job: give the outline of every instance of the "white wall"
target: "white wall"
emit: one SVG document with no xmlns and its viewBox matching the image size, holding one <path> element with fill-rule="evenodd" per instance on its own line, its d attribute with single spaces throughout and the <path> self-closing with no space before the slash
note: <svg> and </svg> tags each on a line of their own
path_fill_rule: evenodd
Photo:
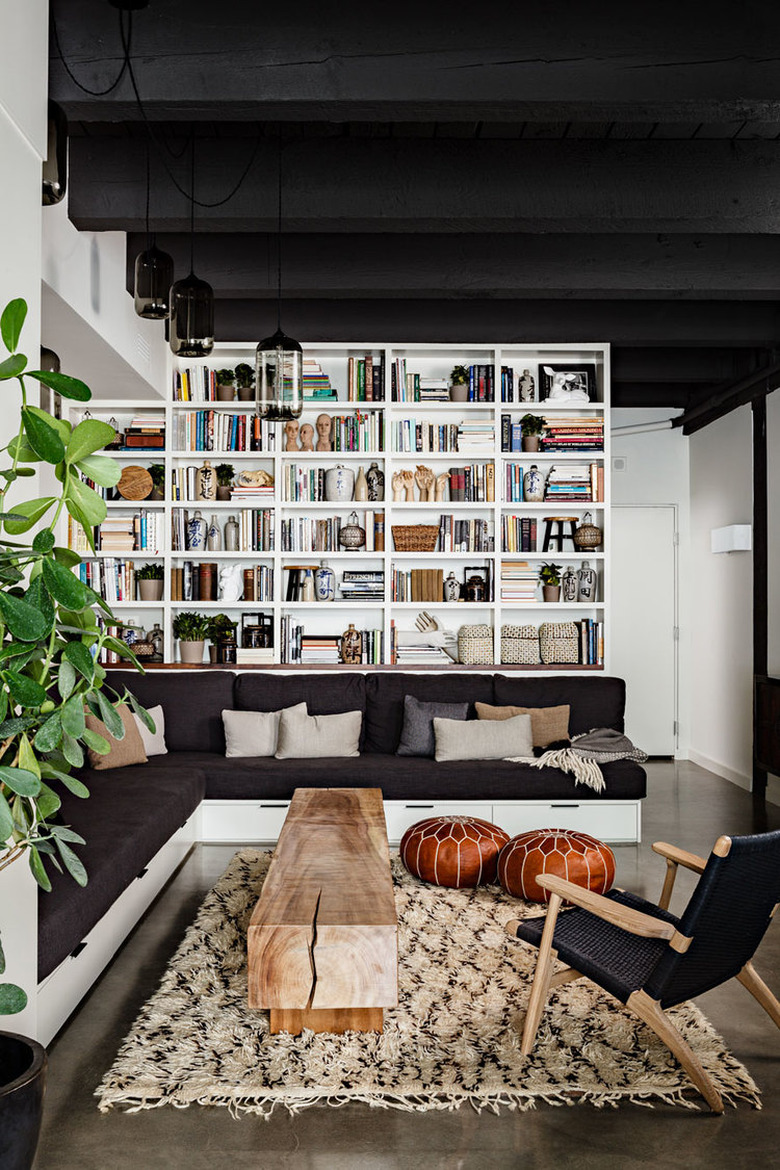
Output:
<svg viewBox="0 0 780 1170">
<path fill-rule="evenodd" d="M 690 583 L 689 441 L 680 428 L 649 432 L 628 436 L 613 433 L 614 428 L 667 420 L 679 412 L 664 409 L 616 409 L 611 412 L 613 470 L 611 482 L 613 503 L 618 505 L 671 504 L 677 508 L 679 540 L 679 620 L 680 632 L 679 655 L 679 732 L 677 756 L 686 759 L 690 743 L 691 721 L 690 696 L 691 619 L 690 612 L 693 596 Z M 648 563 L 637 568 L 652 577 L 652 558 L 648 549 Z M 625 468 L 617 471 L 613 465 L 616 457 L 626 459 Z M 637 620 L 647 601 L 637 599 Z"/>
<path fill-rule="evenodd" d="M 37 368 L 40 337 L 41 221 L 41 168 L 45 152 L 47 91 L 48 5 L 46 0 L 27 0 L 23 5 L 13 0 L 0 0 L 0 159 L 2 163 L 0 199 L 0 309 L 15 297 L 25 297 L 30 311 L 21 342 L 33 368 Z M 0 873 L 0 928 L 6 953 L 7 969 L 3 979 L 22 985 L 31 997 L 27 1011 L 6 1019 L 4 1026 L 34 1036 L 36 1031 L 35 992 L 37 984 L 37 929 L 34 911 L 37 893 L 24 857 Z M 0 444 L 4 444 L 17 432 L 18 412 L 7 408 L 0 412 Z M 4 402 L 19 401 L 16 386 L 6 382 L 3 386 Z"/>
<path fill-rule="evenodd" d="M 752 552 L 713 554 L 710 550 L 711 529 L 732 524 L 750 524 L 752 519 L 752 422 L 750 406 L 744 406 L 691 436 L 690 442 L 692 643 L 691 696 L 692 700 L 691 759 L 746 788 L 752 784 Z"/>
</svg>

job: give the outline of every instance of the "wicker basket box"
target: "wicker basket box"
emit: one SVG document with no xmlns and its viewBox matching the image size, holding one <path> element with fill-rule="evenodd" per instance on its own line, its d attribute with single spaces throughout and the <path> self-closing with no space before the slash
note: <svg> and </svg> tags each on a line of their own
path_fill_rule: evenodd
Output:
<svg viewBox="0 0 780 1170">
<path fill-rule="evenodd" d="M 506 624 L 501 627 L 501 664 L 533 665 L 541 663 L 540 651 L 539 631 L 535 625 L 512 625 Z"/>
<path fill-rule="evenodd" d="M 493 630 L 489 625 L 483 624 L 461 626 L 458 632 L 458 656 L 461 663 L 467 665 L 491 665 L 494 661 L 493 638 Z"/>
<path fill-rule="evenodd" d="M 438 541 L 439 531 L 439 525 L 392 525 L 392 535 L 396 552 L 435 552 Z"/>
<path fill-rule="evenodd" d="M 578 649 L 579 641 L 577 628 L 574 622 L 553 623 L 543 622 L 539 628 L 541 659 L 544 664 L 576 664 L 578 660 Z"/>
</svg>

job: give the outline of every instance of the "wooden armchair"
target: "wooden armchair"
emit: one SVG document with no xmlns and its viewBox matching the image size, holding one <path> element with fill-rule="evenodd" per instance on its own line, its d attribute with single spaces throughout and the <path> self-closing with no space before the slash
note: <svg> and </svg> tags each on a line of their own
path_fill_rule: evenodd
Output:
<svg viewBox="0 0 780 1170">
<path fill-rule="evenodd" d="M 530 1054 L 549 990 L 577 978 L 588 977 L 616 997 L 655 1031 L 682 1065 L 713 1111 L 722 1113 L 723 1102 L 711 1079 L 664 1011 L 735 977 L 744 985 L 780 1028 L 780 1003 L 754 970 L 751 960 L 780 902 L 780 831 L 756 835 L 718 839 L 708 860 L 661 842 L 652 849 L 666 859 L 667 872 L 658 904 L 617 889 L 603 897 L 550 874 L 536 878 L 551 894 L 545 917 L 507 922 L 508 933 L 538 947 L 539 953 L 522 1036 L 522 1053 Z M 671 914 L 668 908 L 679 865 L 702 875 L 680 919 Z M 566 969 L 553 973 L 556 958 L 567 964 Z M 561 911 L 563 899 L 574 907 Z"/>
</svg>

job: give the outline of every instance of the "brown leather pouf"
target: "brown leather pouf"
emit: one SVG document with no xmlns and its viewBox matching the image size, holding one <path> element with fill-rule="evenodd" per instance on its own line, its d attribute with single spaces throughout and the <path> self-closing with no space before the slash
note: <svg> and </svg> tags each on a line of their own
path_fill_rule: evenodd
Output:
<svg viewBox="0 0 780 1170">
<path fill-rule="evenodd" d="M 470 887 L 495 881 L 498 855 L 501 849 L 509 840 L 508 834 L 494 824 L 475 817 L 454 815 L 430 818 L 417 823 L 408 829 L 401 840 L 400 855 L 407 870 L 419 879 L 437 885 L 455 888 Z"/>
<path fill-rule="evenodd" d="M 587 834 L 571 830 L 555 829 L 541 829 L 514 836 L 502 850 L 498 862 L 498 878 L 503 889 L 513 896 L 536 902 L 548 902 L 550 893 L 537 884 L 536 877 L 543 873 L 559 876 L 596 893 L 606 893 L 612 886 L 615 876 L 615 856 L 606 844 Z"/>
</svg>

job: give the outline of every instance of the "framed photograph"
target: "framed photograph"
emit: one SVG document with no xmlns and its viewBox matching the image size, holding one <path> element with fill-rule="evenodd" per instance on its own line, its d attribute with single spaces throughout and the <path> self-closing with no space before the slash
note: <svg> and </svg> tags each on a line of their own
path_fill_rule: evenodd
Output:
<svg viewBox="0 0 780 1170">
<path fill-rule="evenodd" d="M 562 405 L 592 402 L 598 401 L 598 389 L 596 379 L 596 365 L 589 363 L 561 364 L 540 363 L 539 369 L 540 393 L 540 402 L 556 402 Z"/>
</svg>

